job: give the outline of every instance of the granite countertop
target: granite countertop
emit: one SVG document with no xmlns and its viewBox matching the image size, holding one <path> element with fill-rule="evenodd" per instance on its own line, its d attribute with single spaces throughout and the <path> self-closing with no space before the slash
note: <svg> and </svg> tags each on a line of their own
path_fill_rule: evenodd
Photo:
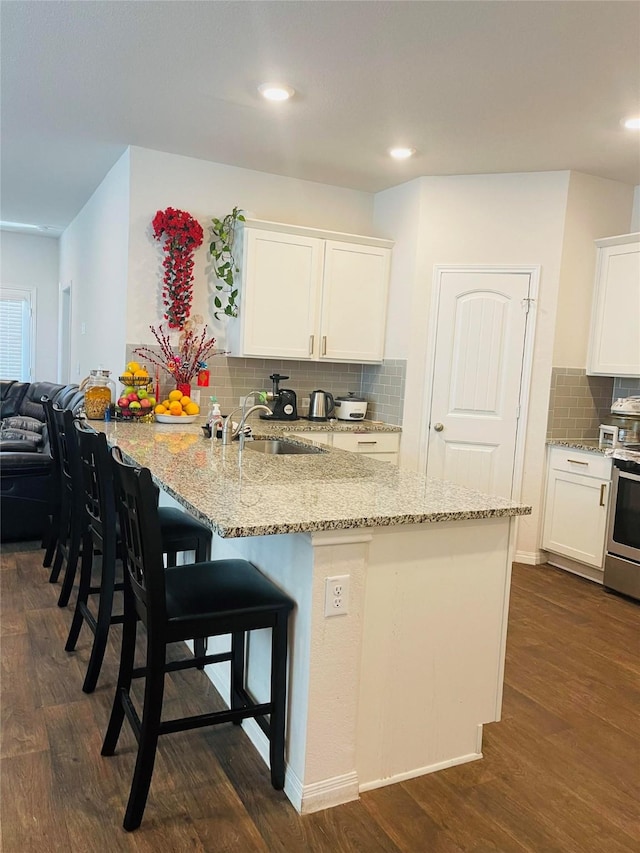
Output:
<svg viewBox="0 0 640 853">
<path fill-rule="evenodd" d="M 606 448 L 600 448 L 598 439 L 548 439 L 545 443 L 549 446 L 560 446 L 583 450 L 601 454 L 604 455 Z"/>
<path fill-rule="evenodd" d="M 399 433 L 403 429 L 399 426 L 365 419 L 357 421 L 344 421 L 333 419 L 326 421 L 311 421 L 305 418 L 301 418 L 296 421 L 274 421 L 264 420 L 257 417 L 250 417 L 247 422 L 251 424 L 254 435 L 279 435 L 306 432 L 348 432 L 353 433 L 372 432 Z"/>
<path fill-rule="evenodd" d="M 211 526 L 218 535 L 225 538 L 473 519 L 504 517 L 529 514 L 532 508 L 498 497 L 493 497 L 444 481 L 429 479 L 415 472 L 403 471 L 394 465 L 333 448 L 323 447 L 320 454 L 273 456 L 254 451 L 247 447 L 241 452 L 238 441 L 223 447 L 221 441 L 204 439 L 199 423 L 184 426 L 117 422 L 108 423 L 94 422 L 94 429 L 105 432 L 111 444 L 118 444 L 128 459 L 151 469 L 155 481 L 190 512 Z M 289 425 L 289 432 L 297 431 L 299 421 Z M 299 444 L 314 444 L 306 439 L 294 439 Z"/>
</svg>

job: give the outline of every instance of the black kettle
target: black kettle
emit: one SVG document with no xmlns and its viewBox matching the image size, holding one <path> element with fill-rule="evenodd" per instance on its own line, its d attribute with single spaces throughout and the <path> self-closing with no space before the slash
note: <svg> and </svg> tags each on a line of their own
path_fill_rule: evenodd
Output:
<svg viewBox="0 0 640 853">
<path fill-rule="evenodd" d="M 309 420 L 326 421 L 334 410 L 334 398 L 330 393 L 322 390 L 316 390 L 310 393 L 309 404 L 309 409 L 308 416 Z"/>
</svg>

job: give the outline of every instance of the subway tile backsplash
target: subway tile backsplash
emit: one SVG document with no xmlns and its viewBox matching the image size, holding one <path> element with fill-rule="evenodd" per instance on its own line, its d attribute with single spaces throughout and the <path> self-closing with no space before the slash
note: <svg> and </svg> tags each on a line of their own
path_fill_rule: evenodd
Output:
<svg viewBox="0 0 640 853">
<path fill-rule="evenodd" d="M 621 397 L 636 396 L 640 396 L 640 379 L 624 378 L 615 378 L 613 388 L 613 401 Z"/>
<path fill-rule="evenodd" d="M 208 407 L 208 396 L 215 395 L 218 399 L 222 412 L 227 413 L 239 405 L 239 398 L 254 390 L 270 390 L 273 385 L 269 375 L 277 372 L 290 377 L 280 383 L 281 387 L 293 389 L 297 394 L 299 415 L 306 415 L 310 391 L 321 389 L 338 396 L 344 396 L 350 391 L 362 396 L 368 401 L 367 418 L 384 421 L 396 425 L 401 425 L 404 400 L 406 360 L 389 359 L 380 364 L 371 365 L 229 357 L 221 355 L 209 357 L 210 383 L 209 388 L 200 388 L 202 409 Z M 160 375 L 161 396 L 165 396 L 176 385 L 163 370 Z M 134 358 L 133 351 L 138 344 L 127 344 L 126 361 Z M 155 370 L 149 365 L 151 375 L 155 375 Z M 155 352 L 159 352 L 158 347 L 149 347 Z"/>
<path fill-rule="evenodd" d="M 610 412 L 615 380 L 611 377 L 603 377 L 587 376 L 585 369 L 554 367 L 552 371 L 547 434 L 549 439 L 597 439 L 599 426 Z"/>
</svg>

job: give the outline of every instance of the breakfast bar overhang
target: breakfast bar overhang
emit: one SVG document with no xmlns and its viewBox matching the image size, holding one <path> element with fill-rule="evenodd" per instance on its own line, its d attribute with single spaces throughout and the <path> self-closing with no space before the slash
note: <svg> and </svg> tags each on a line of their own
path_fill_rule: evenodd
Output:
<svg viewBox="0 0 640 853">
<path fill-rule="evenodd" d="M 357 799 L 360 792 L 482 757 L 482 724 L 500 719 L 513 536 L 517 516 L 529 513 L 531 508 L 343 451 L 325 448 L 321 453 L 271 457 L 235 443 L 225 447 L 201 437 L 199 426 L 117 423 L 98 425 L 132 462 L 149 467 L 167 502 L 173 500 L 213 528 L 212 558 L 241 557 L 252 562 L 296 601 L 290 631 L 285 794 L 302 814 Z M 267 691 L 269 635 L 265 632 L 248 649 L 249 688 L 259 698 Z M 325 579 L 348 577 L 347 612 L 325 617 Z M 245 721 L 244 729 L 266 762 L 267 741 L 254 721 Z M 211 666 L 206 671 L 224 699 L 228 701 L 228 675 L 221 666 Z"/>
</svg>

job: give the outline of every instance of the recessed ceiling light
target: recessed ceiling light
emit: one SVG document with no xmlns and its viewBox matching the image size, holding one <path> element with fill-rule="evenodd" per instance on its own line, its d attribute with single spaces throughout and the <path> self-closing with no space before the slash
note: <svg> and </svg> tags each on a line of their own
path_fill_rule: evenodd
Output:
<svg viewBox="0 0 640 853">
<path fill-rule="evenodd" d="M 406 159 L 412 156 L 415 152 L 415 148 L 403 147 L 398 147 L 389 150 L 389 155 L 395 159 L 401 160 Z"/>
<path fill-rule="evenodd" d="M 630 129 L 640 129 L 640 117 L 636 118 L 631 118 L 624 121 L 625 128 Z"/>
<path fill-rule="evenodd" d="M 285 101 L 292 97 L 295 91 L 292 87 L 286 85 L 280 84 L 265 83 L 258 87 L 258 90 L 265 99 L 273 101 Z"/>
</svg>

